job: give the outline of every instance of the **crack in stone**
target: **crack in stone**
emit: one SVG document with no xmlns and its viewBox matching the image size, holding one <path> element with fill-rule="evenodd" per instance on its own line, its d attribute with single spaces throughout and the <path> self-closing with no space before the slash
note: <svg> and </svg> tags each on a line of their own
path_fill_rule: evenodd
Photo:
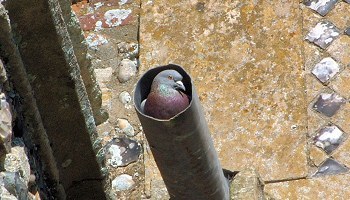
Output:
<svg viewBox="0 0 350 200">
<path fill-rule="evenodd" d="M 304 176 L 302 177 L 289 178 L 283 179 L 274 180 L 264 181 L 264 184 L 270 184 L 274 183 L 287 182 L 291 181 L 304 180 L 308 178 L 307 176 Z"/>
</svg>

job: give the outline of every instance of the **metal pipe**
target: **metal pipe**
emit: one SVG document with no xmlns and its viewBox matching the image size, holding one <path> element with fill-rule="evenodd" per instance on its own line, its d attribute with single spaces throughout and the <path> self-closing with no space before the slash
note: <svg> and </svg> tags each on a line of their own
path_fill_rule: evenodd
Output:
<svg viewBox="0 0 350 200">
<path fill-rule="evenodd" d="M 229 191 L 228 180 L 225 178 L 216 152 L 210 134 L 195 88 L 190 77 L 181 66 L 170 64 L 168 65 L 154 68 L 146 72 L 137 83 L 134 95 L 134 101 L 135 107 L 146 137 L 171 199 L 198 200 L 229 200 Z M 148 95 L 154 77 L 162 70 L 173 69 L 178 71 L 183 77 L 183 82 L 186 88 L 186 92 L 191 98 L 190 105 L 183 111 L 174 117 L 168 120 L 160 120 L 146 115 L 141 112 L 141 103 Z"/>
</svg>

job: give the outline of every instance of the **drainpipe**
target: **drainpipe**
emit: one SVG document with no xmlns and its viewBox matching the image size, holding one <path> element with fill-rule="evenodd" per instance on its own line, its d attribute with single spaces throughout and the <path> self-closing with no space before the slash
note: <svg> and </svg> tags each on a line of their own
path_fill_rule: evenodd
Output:
<svg viewBox="0 0 350 200">
<path fill-rule="evenodd" d="M 229 190 L 228 181 L 225 177 L 216 153 L 204 115 L 194 86 L 190 77 L 181 66 L 170 64 L 168 65 L 154 68 L 146 72 L 137 83 L 134 95 L 134 102 L 136 111 L 142 125 L 144 133 L 166 186 L 171 199 L 180 200 L 229 200 Z M 153 79 L 159 72 L 168 69 L 173 69 L 179 72 L 183 77 L 183 82 L 186 88 L 186 92 L 191 98 L 190 105 L 183 111 L 169 120 L 164 120 L 153 118 L 142 113 L 140 107 L 141 103 L 148 95 Z"/>
</svg>

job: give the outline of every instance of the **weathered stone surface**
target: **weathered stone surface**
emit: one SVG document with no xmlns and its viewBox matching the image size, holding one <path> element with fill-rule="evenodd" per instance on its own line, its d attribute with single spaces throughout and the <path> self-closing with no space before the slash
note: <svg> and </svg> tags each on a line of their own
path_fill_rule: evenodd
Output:
<svg viewBox="0 0 350 200">
<path fill-rule="evenodd" d="M 230 200 L 245 200 L 249 199 L 260 200 L 264 200 L 265 198 L 263 189 L 264 185 L 263 181 L 261 180 L 260 176 L 254 168 L 249 168 L 251 169 L 246 169 L 239 172 L 234 178 L 230 184 Z"/>
<path fill-rule="evenodd" d="M 15 24 L 13 31 L 15 35 L 20 36 L 21 40 L 16 40 L 22 60 L 24 64 L 26 73 L 21 76 L 28 74 L 31 88 L 28 92 L 34 94 L 37 106 L 55 158 L 55 163 L 49 163 L 54 166 L 57 162 L 57 166 L 59 173 L 59 179 L 67 195 L 67 198 L 81 197 L 102 199 L 106 198 L 102 186 L 100 166 L 95 157 L 97 151 L 101 148 L 101 144 L 95 142 L 97 138 L 95 123 L 88 98 L 81 76 L 77 60 L 74 54 L 73 48 L 61 10 L 59 3 L 55 0 L 48 1 L 37 1 L 35 5 L 30 2 L 22 1 L 7 1 L 6 5 L 9 12 L 11 25 Z M 84 192 L 89 188 L 89 193 Z M 22 12 L 15 12 L 20 9 Z"/>
<path fill-rule="evenodd" d="M 76 58 L 80 69 L 80 73 L 85 86 L 85 87 L 95 119 L 95 123 L 99 124 L 105 121 L 108 117 L 106 111 L 101 109 L 102 99 L 101 92 L 99 86 L 96 82 L 96 80 L 92 65 L 91 60 L 87 53 L 88 50 L 83 33 L 80 27 L 79 21 L 75 14 L 72 11 L 70 1 L 60 0 L 58 1 L 60 6 L 65 23 L 74 51 L 74 55 Z"/>
<path fill-rule="evenodd" d="M 350 195 L 350 185 L 349 181 L 350 175 L 348 174 L 344 174 L 342 175 L 331 176 L 327 176 L 320 178 L 316 178 L 296 180 L 289 181 L 277 183 L 267 184 L 265 186 L 265 190 L 272 198 L 277 199 L 302 199 L 300 198 L 309 199 L 337 199 L 341 200 Z"/>
<path fill-rule="evenodd" d="M 306 115 L 305 89 L 304 80 L 302 76 L 301 27 L 301 13 L 298 3 L 287 2 L 281 3 L 263 2 L 255 3 L 251 1 L 246 2 L 234 1 L 181 2 L 175 1 L 160 2 L 142 1 L 143 14 L 140 25 L 140 47 L 141 73 L 152 67 L 169 63 L 181 64 L 192 76 L 200 97 L 223 167 L 232 170 L 241 170 L 247 165 L 254 165 L 265 180 L 283 179 L 298 176 L 306 176 L 307 168 L 305 149 Z M 149 165 L 145 168 L 151 168 L 156 166 Z"/>
</svg>

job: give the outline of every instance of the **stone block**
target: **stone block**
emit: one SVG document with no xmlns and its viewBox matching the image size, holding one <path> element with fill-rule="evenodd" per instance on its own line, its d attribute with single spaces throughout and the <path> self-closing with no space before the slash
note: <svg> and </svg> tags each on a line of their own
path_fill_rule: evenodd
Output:
<svg viewBox="0 0 350 200">
<path fill-rule="evenodd" d="M 143 11 L 140 24 L 140 45 L 142 49 L 140 53 L 140 74 L 153 66 L 175 63 L 181 64 L 193 77 L 214 141 L 223 168 L 240 171 L 247 165 L 254 165 L 265 180 L 284 179 L 297 176 L 303 176 L 307 174 L 307 166 L 305 150 L 306 146 L 307 106 L 305 99 L 305 83 L 302 74 L 303 70 L 302 47 L 302 22 L 295 19 L 301 19 L 301 11 L 298 3 L 260 2 L 256 4 L 251 0 L 242 4 L 238 1 L 183 2 L 174 1 L 162 2 L 150 2 L 145 0 L 141 3 Z"/>
</svg>

